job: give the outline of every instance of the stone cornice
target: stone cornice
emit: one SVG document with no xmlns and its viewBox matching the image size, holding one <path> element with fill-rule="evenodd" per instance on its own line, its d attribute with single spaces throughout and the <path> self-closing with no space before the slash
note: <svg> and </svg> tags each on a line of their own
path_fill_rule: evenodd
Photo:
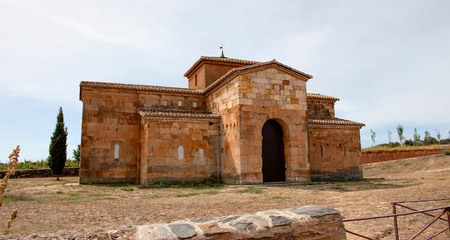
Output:
<svg viewBox="0 0 450 240">
<path fill-rule="evenodd" d="M 164 120 L 172 120 L 195 121 L 202 121 L 215 122 L 219 122 L 221 118 L 221 115 L 204 111 L 196 111 L 178 110 L 174 110 L 151 108 L 138 108 L 138 113 L 143 117 L 147 119 Z"/>
</svg>

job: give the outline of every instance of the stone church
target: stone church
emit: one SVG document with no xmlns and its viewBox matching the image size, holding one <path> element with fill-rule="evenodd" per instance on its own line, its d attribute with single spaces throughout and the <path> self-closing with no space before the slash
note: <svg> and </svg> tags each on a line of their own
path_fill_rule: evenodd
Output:
<svg viewBox="0 0 450 240">
<path fill-rule="evenodd" d="M 335 117 L 334 105 L 338 98 L 306 92 L 306 83 L 312 76 L 276 61 L 261 62 L 219 57 L 201 57 L 184 75 L 188 80 L 188 88 L 182 88 L 95 82 L 80 82 L 80 99 L 83 103 L 80 176 L 80 183 L 133 183 L 146 185 L 158 183 L 162 178 L 166 182 L 201 182 L 209 180 L 219 180 L 232 184 L 245 184 L 271 182 L 303 182 L 318 179 L 349 179 L 362 177 L 360 137 L 359 131 L 363 124 Z"/>
</svg>

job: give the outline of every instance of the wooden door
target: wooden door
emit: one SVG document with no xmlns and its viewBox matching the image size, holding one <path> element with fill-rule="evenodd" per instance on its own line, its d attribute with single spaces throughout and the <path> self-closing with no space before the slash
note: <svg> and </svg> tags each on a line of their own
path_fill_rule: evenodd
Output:
<svg viewBox="0 0 450 240">
<path fill-rule="evenodd" d="M 268 120 L 264 125 L 262 131 L 263 138 L 262 143 L 262 151 L 263 165 L 262 169 L 263 175 L 263 181 L 268 182 L 285 181 L 285 167 L 284 150 L 283 135 L 283 131 L 281 127 L 276 121 L 272 120 Z"/>
</svg>

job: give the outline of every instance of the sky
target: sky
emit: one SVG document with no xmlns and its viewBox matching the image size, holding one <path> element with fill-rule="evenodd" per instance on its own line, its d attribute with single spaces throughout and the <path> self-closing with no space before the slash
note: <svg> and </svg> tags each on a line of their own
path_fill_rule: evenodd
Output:
<svg viewBox="0 0 450 240">
<path fill-rule="evenodd" d="M 435 138 L 438 131 L 443 139 L 449 137 L 450 123 L 450 1 L 444 0 L 375 0 L 358 1 L 254 0 L 227 1 L 207 0 L 170 0 L 166 1 L 136 0 L 119 1 L 113 0 L 96 1 L 40 0 L 0 0 L 0 162 L 4 162 L 17 144 L 21 146 L 20 160 L 36 161 L 47 158 L 50 139 L 55 127 L 59 106 L 63 109 L 68 134 L 68 157 L 72 159 L 72 151 L 80 143 L 81 133 L 82 103 L 79 99 L 79 85 L 81 81 L 109 82 L 179 87 L 187 87 L 187 80 L 183 75 L 200 56 L 220 56 L 220 47 L 223 43 L 225 57 L 261 61 L 275 60 L 314 76 L 307 82 L 307 92 L 324 94 L 340 98 L 335 107 L 337 117 L 365 123 L 361 131 L 362 148 L 371 146 L 370 129 L 376 133 L 376 144 L 388 141 L 387 131 L 393 132 L 393 140 L 397 142 L 396 126 L 401 123 L 405 128 L 405 138 L 412 138 L 414 127 L 422 137 L 427 129 Z"/>
</svg>

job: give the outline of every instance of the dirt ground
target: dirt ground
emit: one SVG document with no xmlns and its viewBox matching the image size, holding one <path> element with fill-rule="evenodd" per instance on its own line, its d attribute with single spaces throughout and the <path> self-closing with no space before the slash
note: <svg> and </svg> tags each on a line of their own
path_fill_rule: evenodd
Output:
<svg viewBox="0 0 450 240">
<path fill-rule="evenodd" d="M 126 185 L 107 186 L 103 185 L 77 185 L 78 177 L 64 177 L 60 182 L 52 178 L 12 179 L 7 191 L 4 205 L 0 210 L 0 223 L 5 223 L 13 209 L 18 209 L 19 217 L 15 220 L 11 229 L 11 238 L 23 238 L 32 234 L 55 232 L 87 232 L 107 229 L 112 230 L 122 228 L 127 225 L 133 226 L 157 222 L 222 216 L 278 208 L 286 208 L 307 205 L 322 205 L 331 207 L 340 211 L 346 219 L 392 214 L 391 201 L 450 198 L 450 156 L 435 155 L 364 165 L 364 179 L 359 181 L 316 182 L 294 185 L 265 185 L 192 188 L 142 188 L 138 186 Z M 345 223 L 346 229 L 379 239 L 393 239 L 393 219 L 386 219 Z M 422 215 L 400 217 L 399 222 L 401 239 L 418 232 L 432 217 Z M 450 205 L 450 200 L 421 203 L 407 205 L 417 209 L 425 209 Z M 439 220 L 436 229 L 444 229 L 447 223 Z M 446 233 L 435 239 L 448 239 L 450 235 Z M 358 239 L 348 234 L 348 239 Z M 398 212 L 408 212 L 405 208 Z"/>
</svg>

